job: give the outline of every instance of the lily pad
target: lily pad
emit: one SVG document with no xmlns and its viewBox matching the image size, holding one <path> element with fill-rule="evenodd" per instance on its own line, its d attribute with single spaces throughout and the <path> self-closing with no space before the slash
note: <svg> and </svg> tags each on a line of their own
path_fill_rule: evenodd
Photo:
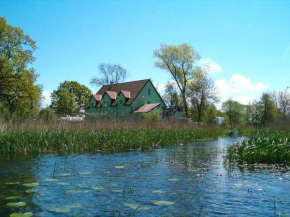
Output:
<svg viewBox="0 0 290 217">
<path fill-rule="evenodd" d="M 171 178 L 173 179 L 169 179 L 169 181 L 179 181 L 179 179 L 175 178 Z"/>
<path fill-rule="evenodd" d="M 34 187 L 40 185 L 38 183 L 34 182 L 32 183 L 27 183 L 23 184 L 23 186 L 30 187 Z"/>
<path fill-rule="evenodd" d="M 8 185 L 17 185 L 21 183 L 19 182 L 9 182 L 4 184 Z"/>
<path fill-rule="evenodd" d="M 160 194 L 165 193 L 165 191 L 159 190 L 153 190 L 152 193 Z"/>
<path fill-rule="evenodd" d="M 38 191 L 34 189 L 29 189 L 25 191 L 27 192 L 25 193 L 36 193 Z"/>
<path fill-rule="evenodd" d="M 80 204 L 70 204 L 72 205 L 68 205 L 65 207 L 70 208 L 79 208 L 83 206 Z"/>
<path fill-rule="evenodd" d="M 70 190 L 66 191 L 66 193 L 88 193 L 91 191 L 87 190 Z"/>
<path fill-rule="evenodd" d="M 173 205 L 174 203 L 175 202 L 167 201 L 155 201 L 154 204 L 157 205 L 161 205 L 159 206 L 166 205 Z"/>
<path fill-rule="evenodd" d="M 53 208 L 48 211 L 59 213 L 65 213 L 70 211 L 70 208 L 68 207 L 55 207 L 57 208 Z"/>
<path fill-rule="evenodd" d="M 62 173 L 58 175 L 64 177 L 71 176 L 71 173 Z"/>
<path fill-rule="evenodd" d="M 50 178 L 42 180 L 48 182 L 54 182 L 59 180 L 54 178 L 53 178 Z"/>
<path fill-rule="evenodd" d="M 116 193 L 122 193 L 123 191 L 124 190 L 115 189 L 111 189 L 111 192 Z"/>
<path fill-rule="evenodd" d="M 126 168 L 124 167 L 126 166 L 118 165 L 120 166 L 116 166 L 115 168 L 120 169 Z"/>
<path fill-rule="evenodd" d="M 4 199 L 9 200 L 20 199 L 22 197 L 18 196 L 9 196 L 11 197 L 7 197 Z"/>
<path fill-rule="evenodd" d="M 30 212 L 27 212 L 23 213 L 14 213 L 9 216 L 11 217 L 32 217 L 33 215 L 34 214 Z"/>
<path fill-rule="evenodd" d="M 132 204 L 124 202 L 123 205 L 131 208 L 134 210 L 138 209 L 139 207 L 140 209 L 140 205 L 136 204 Z"/>
<path fill-rule="evenodd" d="M 103 190 L 105 188 L 101 187 L 92 187 L 92 189 L 97 190 Z"/>
<path fill-rule="evenodd" d="M 61 185 L 69 185 L 69 183 L 68 183 L 67 183 L 62 182 L 57 184 Z"/>
<path fill-rule="evenodd" d="M 13 203 L 8 203 L 7 206 L 14 207 L 22 207 L 26 205 L 26 203 L 24 202 L 17 202 Z"/>
</svg>

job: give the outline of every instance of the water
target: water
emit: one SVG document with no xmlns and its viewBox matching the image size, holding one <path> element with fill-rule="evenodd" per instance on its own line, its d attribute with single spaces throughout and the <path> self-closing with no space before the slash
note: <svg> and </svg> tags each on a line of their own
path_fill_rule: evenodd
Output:
<svg viewBox="0 0 290 217">
<path fill-rule="evenodd" d="M 285 167 L 261 165 L 240 168 L 225 166 L 224 159 L 228 145 L 242 138 L 221 138 L 217 141 L 194 143 L 173 148 L 110 154 L 97 154 L 65 155 L 48 154 L 35 157 L 19 157 L 8 158 L 0 155 L 0 216 L 9 216 L 13 213 L 21 213 L 30 212 L 37 216 L 175 216 L 270 216 L 287 215 L 290 211 L 289 173 Z"/>
</svg>

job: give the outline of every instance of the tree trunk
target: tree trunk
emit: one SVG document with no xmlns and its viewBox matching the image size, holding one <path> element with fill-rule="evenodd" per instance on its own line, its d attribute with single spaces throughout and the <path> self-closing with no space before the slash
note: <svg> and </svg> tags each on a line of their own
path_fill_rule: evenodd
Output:
<svg viewBox="0 0 290 217">
<path fill-rule="evenodd" d="M 180 94 L 182 94 L 182 97 L 184 109 L 184 113 L 185 117 L 189 118 L 188 108 L 185 95 L 185 91 L 184 91 Z"/>
</svg>

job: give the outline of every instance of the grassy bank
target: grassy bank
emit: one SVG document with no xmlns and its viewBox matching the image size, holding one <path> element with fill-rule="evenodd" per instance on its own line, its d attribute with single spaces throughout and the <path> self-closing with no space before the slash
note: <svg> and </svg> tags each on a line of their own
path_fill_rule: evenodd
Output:
<svg viewBox="0 0 290 217">
<path fill-rule="evenodd" d="M 235 145 L 230 146 L 228 150 L 227 158 L 230 163 L 236 162 L 242 164 L 246 163 L 247 164 L 258 164 L 262 163 L 271 164 L 290 164 L 290 135 L 289 131 L 281 130 L 264 130 L 262 131 L 257 131 L 252 134 L 248 140 Z"/>
<path fill-rule="evenodd" d="M 112 123 L 108 124 L 76 123 L 65 123 L 61 122 L 47 123 L 34 123 L 29 122 L 25 123 L 16 123 L 4 125 L 0 129 L 0 153 L 5 154 L 12 154 L 16 153 L 29 154 L 56 152 L 88 152 L 92 153 L 102 151 L 120 151 L 140 149 L 141 150 L 183 144 L 200 140 L 209 140 L 218 138 L 218 136 L 224 135 L 225 131 L 223 128 L 212 127 L 208 128 L 202 128 L 192 125 L 168 125 L 168 123 L 161 123 L 157 124 L 149 123 Z"/>
</svg>

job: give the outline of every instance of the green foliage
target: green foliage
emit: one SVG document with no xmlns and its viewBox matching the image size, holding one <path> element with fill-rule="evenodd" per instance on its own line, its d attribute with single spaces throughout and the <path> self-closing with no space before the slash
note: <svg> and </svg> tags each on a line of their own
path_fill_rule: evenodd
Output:
<svg viewBox="0 0 290 217">
<path fill-rule="evenodd" d="M 33 68 L 29 68 L 29 64 L 33 63 L 34 59 L 33 54 L 36 48 L 35 41 L 31 39 L 29 35 L 25 35 L 22 29 L 9 25 L 3 17 L 0 17 L 0 89 L 0 98 L 1 106 L 9 116 L 28 117 L 32 117 L 36 116 L 39 106 L 42 90 L 40 86 L 34 84 L 38 76 Z"/>
<path fill-rule="evenodd" d="M 176 46 L 172 45 L 161 44 L 160 49 L 154 51 L 154 56 L 158 59 L 155 63 L 155 66 L 161 69 L 168 71 L 174 80 L 180 92 L 184 108 L 184 112 L 187 117 L 189 117 L 188 108 L 188 104 L 186 100 L 186 93 L 188 86 L 189 82 L 192 78 L 193 71 L 199 70 L 199 66 L 194 66 L 195 62 L 201 58 L 198 52 L 195 51 L 193 47 L 185 43 Z"/>
<path fill-rule="evenodd" d="M 157 147 L 164 147 L 182 144 L 199 140 L 208 139 L 215 139 L 224 134 L 223 130 L 218 128 L 212 129 L 200 129 L 196 128 L 184 129 L 142 128 L 127 129 L 113 128 L 106 129 L 106 128 L 91 130 L 82 129 L 81 130 L 71 129 L 30 130 L 28 131 L 12 131 L 0 134 L 0 153 L 5 154 L 34 154 L 52 152 L 88 152 L 111 151 L 121 151 L 137 149 L 141 150 L 146 149 L 153 149 Z"/>
<path fill-rule="evenodd" d="M 142 113 L 142 116 L 145 120 L 150 121 L 158 121 L 162 120 L 162 117 L 159 110 L 158 109 L 154 109 L 152 112 L 144 113 Z"/>
<path fill-rule="evenodd" d="M 44 108 L 40 110 L 39 114 L 39 118 L 45 120 L 45 121 L 49 121 L 57 119 L 57 116 L 51 108 Z"/>
<path fill-rule="evenodd" d="M 166 105 L 172 108 L 175 107 L 177 107 L 181 105 L 181 100 L 173 83 L 168 82 L 165 87 L 164 94 L 162 97 Z"/>
<path fill-rule="evenodd" d="M 84 108 L 86 104 L 88 104 L 90 96 L 92 95 L 91 90 L 84 85 L 82 85 L 75 81 L 66 81 L 62 83 L 61 83 L 57 90 L 54 90 L 51 95 L 52 101 L 51 108 L 58 114 L 73 115 L 80 114 L 82 109 Z M 74 100 L 69 99 L 73 96 Z M 73 102 L 74 101 L 74 106 L 73 104 L 72 106 Z M 67 90 L 67 92 L 65 91 L 63 90 Z M 65 107 L 68 106 L 67 108 Z"/>
<path fill-rule="evenodd" d="M 200 69 L 201 70 L 197 70 L 193 73 L 193 77 L 190 81 L 189 86 L 187 93 L 187 94 L 191 101 L 192 105 L 194 111 L 197 112 L 196 117 L 197 115 L 196 121 L 201 122 L 207 108 L 213 105 L 219 101 L 218 91 L 213 82 L 208 76 L 206 72 L 204 70 Z"/>
<path fill-rule="evenodd" d="M 230 163 L 234 163 L 236 162 L 242 164 L 244 163 L 249 164 L 270 163 L 273 164 L 290 164 L 290 143 L 289 136 L 290 138 L 290 133 L 286 131 L 268 130 L 264 131 L 257 131 L 252 134 L 249 139 L 242 142 L 238 144 L 233 145 L 229 147 L 227 157 Z"/>
<path fill-rule="evenodd" d="M 207 123 L 212 124 L 216 124 L 217 122 L 217 117 L 220 116 L 220 113 L 214 105 L 210 105 L 210 106 L 206 108 L 204 115 L 203 121 L 205 121 Z"/>
<path fill-rule="evenodd" d="M 234 130 L 236 126 L 242 122 L 243 115 L 244 109 L 244 105 L 243 105 L 236 101 L 230 99 L 230 100 L 227 101 L 223 103 L 222 108 L 222 110 L 226 116 L 226 121 L 230 126 L 231 130 Z"/>
<path fill-rule="evenodd" d="M 53 91 L 51 95 L 52 101 L 51 107 L 55 112 L 56 114 L 63 115 L 74 115 L 75 113 L 76 106 L 74 94 L 67 89 L 62 89 L 58 91 Z"/>
</svg>

